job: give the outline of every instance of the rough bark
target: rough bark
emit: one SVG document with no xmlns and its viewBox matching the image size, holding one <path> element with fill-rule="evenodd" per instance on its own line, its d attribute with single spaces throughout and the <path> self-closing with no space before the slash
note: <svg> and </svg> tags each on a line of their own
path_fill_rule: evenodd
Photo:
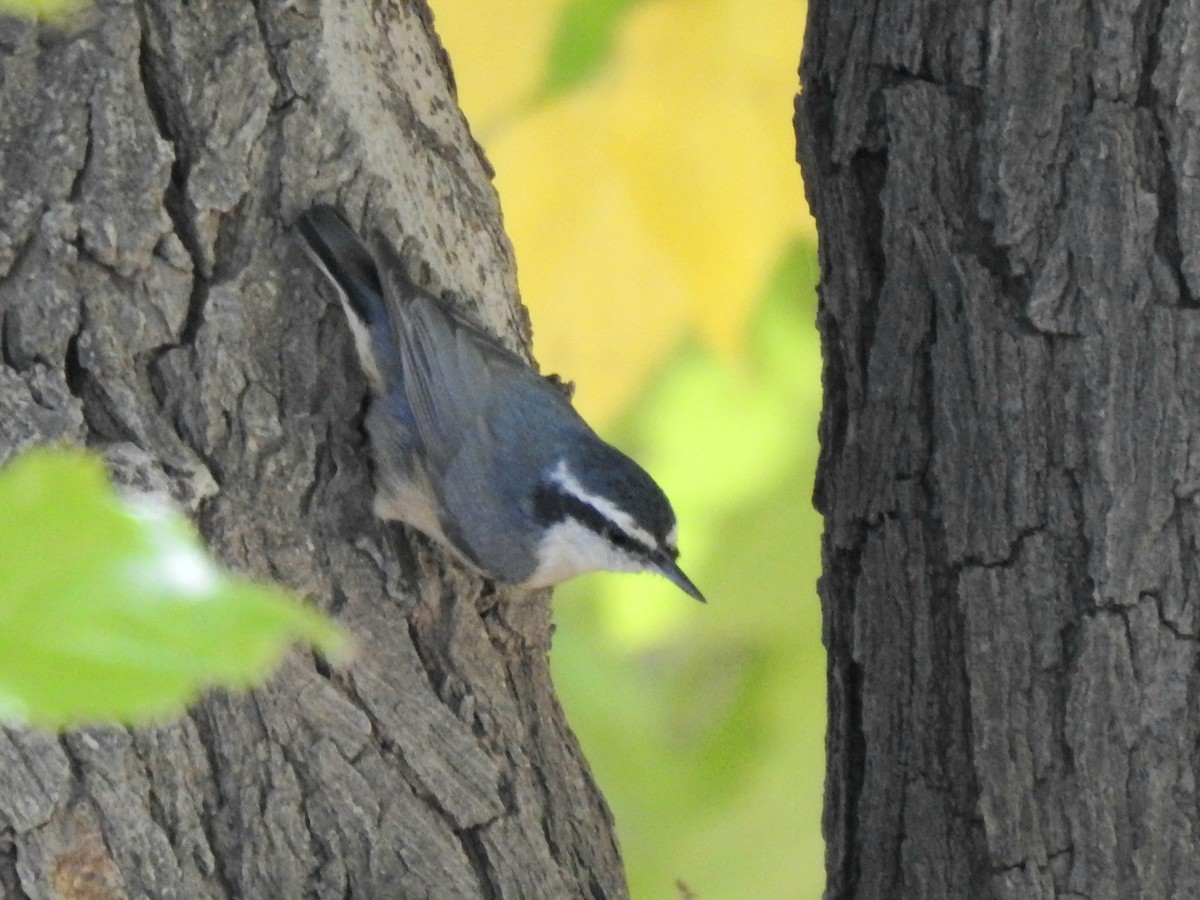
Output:
<svg viewBox="0 0 1200 900">
<path fill-rule="evenodd" d="M 337 617 L 359 640 L 359 656 L 342 672 L 295 652 L 268 686 L 251 694 L 210 696 L 183 720 L 137 732 L 103 728 L 56 737 L 19 731 L 0 733 L 0 898 L 622 897 L 626 892 L 610 820 L 554 696 L 546 663 L 551 629 L 547 596 L 498 592 L 459 571 L 423 539 L 375 521 L 361 420 L 366 390 L 341 313 L 299 252 L 286 225 L 315 198 L 336 202 L 357 222 L 388 232 L 475 316 L 522 347 L 529 339 L 489 170 L 457 107 L 451 73 L 424 3 L 357 0 L 105 0 L 84 23 L 62 30 L 7 20 L 0 27 L 0 454 L 59 439 L 85 444 L 104 454 L 123 483 L 169 492 L 190 511 L 216 556 L 241 571 L 280 580 Z"/>
<path fill-rule="evenodd" d="M 826 395 L 817 499 L 826 519 L 822 594 L 831 683 L 825 823 L 830 898 L 1200 898 L 1197 631 L 1200 455 L 1200 111 L 1197 4 L 1188 0 L 1122 4 L 1020 0 L 1001 4 L 811 0 L 797 121 L 800 159 L 821 236 L 820 326 L 824 342 Z"/>
</svg>

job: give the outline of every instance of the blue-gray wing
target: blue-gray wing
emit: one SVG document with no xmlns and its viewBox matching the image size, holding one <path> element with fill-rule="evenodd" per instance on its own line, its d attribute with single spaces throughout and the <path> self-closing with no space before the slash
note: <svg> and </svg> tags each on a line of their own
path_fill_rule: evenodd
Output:
<svg viewBox="0 0 1200 900">
<path fill-rule="evenodd" d="M 429 461 L 435 470 L 444 471 L 452 462 L 479 423 L 494 390 L 494 375 L 483 353 L 472 338 L 444 310 L 441 303 L 419 293 L 404 305 L 396 324 L 403 368 L 403 381 Z"/>
<path fill-rule="evenodd" d="M 432 471 L 445 472 L 469 441 L 478 437 L 487 414 L 513 385 L 543 381 L 517 356 L 506 349 L 499 342 L 454 313 L 446 305 L 411 283 L 399 268 L 380 259 L 394 340 L 401 360 L 403 390 L 411 407 L 418 436 Z"/>
</svg>

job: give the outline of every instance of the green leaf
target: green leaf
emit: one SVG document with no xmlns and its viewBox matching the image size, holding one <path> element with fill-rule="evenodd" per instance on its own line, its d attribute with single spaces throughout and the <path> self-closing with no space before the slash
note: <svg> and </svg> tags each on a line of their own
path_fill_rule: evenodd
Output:
<svg viewBox="0 0 1200 900">
<path fill-rule="evenodd" d="M 569 0 L 563 6 L 557 29 L 548 56 L 546 72 L 539 94 L 542 100 L 567 91 L 594 76 L 604 65 L 611 54 L 616 34 L 624 16 L 639 0 Z"/>
<path fill-rule="evenodd" d="M 14 16 L 24 18 L 61 21 L 81 11 L 89 5 L 89 0 L 0 0 L 0 16 Z"/>
<path fill-rule="evenodd" d="M 102 721 L 137 723 L 179 712 L 207 686 L 245 687 L 264 681 L 292 640 L 308 641 L 332 659 L 347 655 L 348 637 L 320 613 L 297 602 L 279 588 L 255 585 L 227 575 L 206 556 L 186 519 L 156 503 L 120 498 L 110 487 L 100 460 L 79 452 L 36 450 L 21 455 L 0 472 L 0 718 L 57 728 Z"/>
</svg>

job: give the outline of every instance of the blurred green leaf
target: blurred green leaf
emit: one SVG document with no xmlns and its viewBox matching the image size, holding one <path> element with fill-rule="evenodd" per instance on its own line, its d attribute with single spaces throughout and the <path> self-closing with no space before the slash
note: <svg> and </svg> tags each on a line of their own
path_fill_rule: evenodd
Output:
<svg viewBox="0 0 1200 900">
<path fill-rule="evenodd" d="M 0 598 L 0 718 L 55 728 L 100 721 L 139 722 L 179 712 L 206 686 L 246 687 L 264 680 L 292 640 L 310 641 L 329 657 L 345 656 L 349 638 L 321 614 L 295 601 L 279 588 L 253 585 L 225 574 L 206 557 L 188 523 L 179 515 L 147 501 L 126 501 L 112 492 L 99 459 L 77 452 L 35 450 L 23 454 L 0 471 L 0 568 L 5 582 Z"/>
<path fill-rule="evenodd" d="M 13 16 L 32 19 L 61 20 L 81 11 L 89 5 L 88 0 L 0 0 L 0 16 Z"/>
<path fill-rule="evenodd" d="M 594 76 L 606 63 L 612 51 L 617 32 L 623 17 L 639 0 L 571 0 L 565 4 L 550 48 L 545 75 L 539 93 L 542 100 L 570 90 Z"/>
</svg>

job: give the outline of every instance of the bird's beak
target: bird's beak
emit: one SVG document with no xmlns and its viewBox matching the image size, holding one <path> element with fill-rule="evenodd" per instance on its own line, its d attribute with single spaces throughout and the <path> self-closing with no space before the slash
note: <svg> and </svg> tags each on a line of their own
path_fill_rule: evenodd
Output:
<svg viewBox="0 0 1200 900">
<path fill-rule="evenodd" d="M 705 598 L 699 590 L 673 560 L 666 560 L 659 564 L 658 571 L 665 577 L 692 597 L 701 602 L 706 602 Z"/>
</svg>

